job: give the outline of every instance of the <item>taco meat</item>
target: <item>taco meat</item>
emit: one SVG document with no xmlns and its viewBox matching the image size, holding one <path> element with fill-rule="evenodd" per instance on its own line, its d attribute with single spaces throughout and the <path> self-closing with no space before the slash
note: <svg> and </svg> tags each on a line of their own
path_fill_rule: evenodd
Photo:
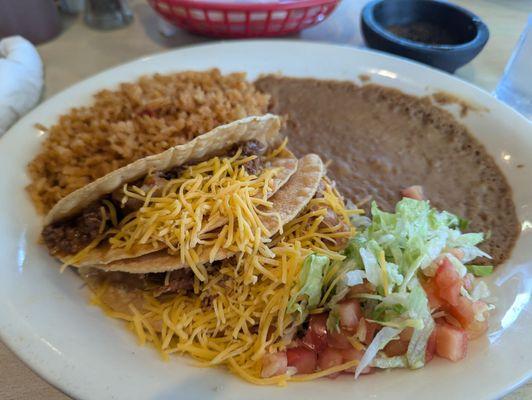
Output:
<svg viewBox="0 0 532 400">
<path fill-rule="evenodd" d="M 235 145 L 234 149 L 232 153 L 236 152 L 239 147 L 242 147 L 242 155 L 246 157 L 256 155 L 256 158 L 245 163 L 244 166 L 248 174 L 256 175 L 260 175 L 264 167 L 264 164 L 262 156 L 266 152 L 267 148 L 265 144 L 257 140 L 250 140 L 245 142 Z"/>
<path fill-rule="evenodd" d="M 194 285 L 194 272 L 189 267 L 167 272 L 155 273 L 133 273 L 114 271 L 108 272 L 92 268 L 80 271 L 81 276 L 90 284 L 96 281 L 105 282 L 112 286 L 130 291 L 133 290 L 140 290 L 152 293 L 154 297 L 159 297 L 163 295 L 176 294 L 187 294 L 192 293 Z M 220 269 L 222 262 L 215 262 L 204 265 L 209 274 L 213 274 Z"/>
<path fill-rule="evenodd" d="M 89 244 L 97 237 L 103 221 L 103 216 L 101 210 L 102 202 L 95 202 L 89 206 L 78 216 L 68 220 L 48 225 L 43 229 L 42 236 L 44 241 L 52 255 L 59 254 L 75 254 L 80 251 Z"/>
<path fill-rule="evenodd" d="M 194 273 L 192 269 L 186 268 L 169 272 L 169 278 L 165 284 L 165 273 L 146 274 L 151 276 L 151 279 L 158 279 L 161 285 L 154 290 L 154 296 L 157 297 L 163 294 L 168 294 L 185 293 L 193 290 L 194 278 Z"/>
</svg>

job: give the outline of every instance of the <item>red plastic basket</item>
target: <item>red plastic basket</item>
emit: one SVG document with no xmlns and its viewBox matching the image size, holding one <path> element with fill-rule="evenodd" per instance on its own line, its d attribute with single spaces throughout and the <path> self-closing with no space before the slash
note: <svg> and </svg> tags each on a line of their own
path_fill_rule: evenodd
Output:
<svg viewBox="0 0 532 400">
<path fill-rule="evenodd" d="M 209 36 L 238 38 L 268 36 L 275 36 L 291 34 L 321 22 L 334 10 L 340 0 L 279 0 L 268 3 L 245 1 L 225 2 L 202 0 L 147 0 L 155 11 L 172 24 L 192 32 Z"/>
</svg>

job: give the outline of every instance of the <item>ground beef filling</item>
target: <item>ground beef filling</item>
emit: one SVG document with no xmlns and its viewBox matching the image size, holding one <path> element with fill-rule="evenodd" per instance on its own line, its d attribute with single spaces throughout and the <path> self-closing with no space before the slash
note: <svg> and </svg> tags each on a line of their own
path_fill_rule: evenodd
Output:
<svg viewBox="0 0 532 400">
<path fill-rule="evenodd" d="M 248 174 L 259 176 L 264 168 L 264 160 L 262 156 L 264 155 L 268 147 L 263 143 L 257 140 L 250 140 L 248 141 L 239 143 L 235 145 L 229 154 L 234 155 L 238 149 L 238 148 L 242 147 L 242 156 L 247 157 L 255 155 L 257 157 L 243 164 Z"/>
<path fill-rule="evenodd" d="M 153 289 L 153 293 L 156 298 L 164 294 L 169 294 L 186 293 L 193 290 L 194 274 L 192 270 L 188 268 L 176 270 L 169 273 L 168 280 L 165 273 L 155 274 L 147 274 L 149 280 L 153 283 L 159 284 L 157 285 L 159 286 Z"/>
<path fill-rule="evenodd" d="M 107 272 L 92 268 L 81 273 L 88 282 L 100 282 L 101 285 L 104 282 L 110 286 L 130 292 L 135 290 L 139 290 L 152 293 L 156 298 L 164 295 L 189 294 L 193 292 L 194 282 L 194 272 L 189 267 L 167 272 L 155 273 L 133 273 L 113 271 Z M 218 272 L 222 263 L 220 262 L 216 262 L 206 265 L 207 274 L 211 275 Z"/>
<path fill-rule="evenodd" d="M 68 220 L 56 222 L 45 227 L 42 234 L 44 241 L 52 255 L 71 255 L 76 254 L 92 242 L 98 235 L 102 222 L 102 213 L 100 209 L 103 205 L 101 200 L 89 206 L 78 216 Z M 229 152 L 229 156 L 234 155 L 238 149 L 242 147 L 242 156 L 246 157 L 256 155 L 256 158 L 244 164 L 245 169 L 249 174 L 258 175 L 263 171 L 264 164 L 262 155 L 266 152 L 267 146 L 256 139 L 236 144 Z M 169 180 L 179 178 L 186 169 L 186 166 L 181 166 L 163 171 L 158 171 L 148 175 L 143 179 L 131 183 L 146 192 L 154 187 L 158 188 L 153 195 L 157 196 Z M 137 211 L 144 204 L 139 199 L 125 198 L 123 187 L 119 187 L 107 197 L 116 207 L 119 219 L 130 213 Z"/>
<path fill-rule="evenodd" d="M 76 254 L 88 245 L 98 236 L 102 221 L 101 203 L 99 202 L 89 206 L 78 216 L 72 219 L 48 225 L 43 229 L 42 236 L 44 241 L 52 255 L 59 254 Z"/>
</svg>

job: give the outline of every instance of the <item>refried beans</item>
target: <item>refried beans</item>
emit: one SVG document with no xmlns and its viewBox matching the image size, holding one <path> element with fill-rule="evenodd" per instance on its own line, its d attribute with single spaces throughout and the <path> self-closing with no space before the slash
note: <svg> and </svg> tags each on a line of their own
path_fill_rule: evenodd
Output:
<svg viewBox="0 0 532 400">
<path fill-rule="evenodd" d="M 350 82 L 326 81 L 275 76 L 263 76 L 255 82 L 258 89 L 271 95 L 270 111 L 287 117 L 285 132 L 290 137 L 290 148 L 298 155 L 317 153 L 326 161 L 330 160 L 329 175 L 338 182 L 339 191 L 356 203 L 370 197 L 384 209 L 392 210 L 400 197 L 400 190 L 411 185 L 422 185 L 427 197 L 436 208 L 452 212 L 470 221 L 469 230 L 488 233 L 488 238 L 481 247 L 494 257 L 491 263 L 500 264 L 508 258 L 518 235 L 519 227 L 510 186 L 492 158 L 481 144 L 448 112 L 434 105 L 429 98 L 421 98 L 407 95 L 397 90 L 372 84 L 358 86 Z"/>
</svg>

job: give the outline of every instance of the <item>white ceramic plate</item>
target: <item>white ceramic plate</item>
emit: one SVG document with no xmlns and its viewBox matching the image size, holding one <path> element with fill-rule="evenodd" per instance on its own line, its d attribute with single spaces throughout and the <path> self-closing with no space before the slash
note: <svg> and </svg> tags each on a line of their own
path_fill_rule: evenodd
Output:
<svg viewBox="0 0 532 400">
<path fill-rule="evenodd" d="M 88 399 L 269 399 L 273 398 L 308 399 L 372 398 L 377 399 L 429 398 L 434 399 L 482 399 L 495 398 L 515 388 L 532 375 L 532 321 L 530 299 L 532 288 L 532 187 L 530 179 L 532 171 L 532 127 L 524 118 L 483 91 L 455 78 L 424 66 L 381 54 L 345 47 L 297 42 L 273 41 L 247 41 L 216 44 L 183 49 L 149 57 L 103 72 L 66 90 L 47 101 L 18 122 L 0 141 L 0 297 L 0 332 L 2 340 L 38 373 L 50 382 L 74 397 Z M 357 81 L 360 74 L 369 75 L 374 82 L 394 87 L 415 95 L 427 95 L 442 88 L 490 111 L 469 114 L 463 121 L 485 145 L 507 177 L 514 190 L 514 199 L 522 226 L 521 236 L 510 260 L 490 278 L 494 294 L 498 297 L 497 308 L 492 318 L 489 338 L 474 342 L 466 359 L 455 364 L 439 359 L 422 370 L 383 372 L 364 377 L 355 382 L 349 377 L 290 385 L 286 388 L 253 386 L 234 377 L 222 369 L 201 369 L 193 367 L 186 358 L 176 357 L 165 364 L 150 347 L 137 347 L 135 338 L 117 322 L 105 317 L 99 309 L 88 305 L 86 292 L 74 272 L 57 273 L 57 263 L 50 258 L 44 248 L 36 243 L 41 224 L 23 188 L 29 182 L 24 168 L 38 150 L 44 134 L 33 127 L 35 123 L 51 124 L 70 107 L 88 103 L 93 93 L 104 88 L 112 88 L 122 81 L 131 81 L 143 74 L 193 69 L 201 70 L 217 66 L 224 72 L 247 71 L 251 79 L 264 72 L 281 72 L 286 75 L 352 80 Z"/>
</svg>

